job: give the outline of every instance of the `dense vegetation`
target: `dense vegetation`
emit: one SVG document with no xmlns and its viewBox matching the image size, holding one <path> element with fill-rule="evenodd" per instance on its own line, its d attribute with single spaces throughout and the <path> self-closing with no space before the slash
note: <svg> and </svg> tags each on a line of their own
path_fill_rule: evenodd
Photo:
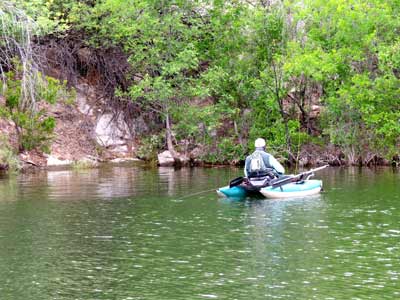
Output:
<svg viewBox="0 0 400 300">
<path fill-rule="evenodd" d="M 400 18 L 400 3 L 394 0 L 384 1 L 329 0 L 277 1 L 258 0 L 248 1 L 196 0 L 84 0 L 14 0 L 15 5 L 32 17 L 41 28 L 36 48 L 42 50 L 48 45 L 58 44 L 59 58 L 65 60 L 54 65 L 63 67 L 65 78 L 73 84 L 71 73 L 88 77 L 91 69 L 95 71 L 98 85 L 108 97 L 111 105 L 121 110 L 130 111 L 153 114 L 151 132 L 143 132 L 141 138 L 145 152 L 150 153 L 152 148 L 165 146 L 172 151 L 189 151 L 201 145 L 203 149 L 203 159 L 212 162 L 236 161 L 251 149 L 253 140 L 261 136 L 267 139 L 270 150 L 294 161 L 304 145 L 334 145 L 340 148 L 349 163 L 364 163 L 374 155 L 391 159 L 399 154 L 400 136 Z M 89 56 L 86 61 L 76 62 L 77 58 L 69 55 L 72 46 L 88 50 Z"/>
</svg>

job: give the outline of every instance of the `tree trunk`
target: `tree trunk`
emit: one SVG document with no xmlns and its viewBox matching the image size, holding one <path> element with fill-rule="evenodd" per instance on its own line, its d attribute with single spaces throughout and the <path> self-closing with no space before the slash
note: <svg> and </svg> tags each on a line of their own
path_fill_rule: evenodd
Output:
<svg viewBox="0 0 400 300">
<path fill-rule="evenodd" d="M 288 121 L 286 117 L 284 115 L 283 117 L 285 128 L 285 133 L 286 137 L 287 149 L 288 153 L 293 156 L 292 152 L 291 141 L 289 129 L 288 125 Z"/>
<path fill-rule="evenodd" d="M 172 135 L 170 122 L 170 118 L 168 112 L 166 115 L 166 136 L 167 148 L 174 157 L 176 156 L 176 154 L 173 143 L 172 139 Z"/>
<path fill-rule="evenodd" d="M 291 147 L 291 142 L 289 129 L 288 124 L 288 119 L 285 113 L 283 105 L 283 100 L 280 93 L 281 87 L 282 87 L 281 82 L 283 76 L 282 75 L 282 69 L 278 70 L 276 66 L 274 61 L 273 60 L 272 64 L 274 76 L 274 88 L 272 89 L 275 95 L 276 101 L 278 102 L 280 113 L 284 123 L 285 127 L 285 131 L 287 147 L 288 154 L 292 154 Z"/>
<path fill-rule="evenodd" d="M 14 126 L 17 134 L 18 146 L 18 152 L 21 153 L 25 150 L 22 142 L 22 131 L 17 122 L 17 121 L 14 120 Z"/>
<path fill-rule="evenodd" d="M 285 127 L 285 133 L 287 146 L 287 150 L 290 155 L 292 155 L 291 144 L 290 133 L 288 125 L 288 119 L 286 115 L 283 107 L 283 103 L 281 99 L 279 98 L 279 94 L 277 93 L 276 95 L 279 106 L 280 113 Z"/>
<path fill-rule="evenodd" d="M 244 147 L 242 136 L 239 131 L 238 128 L 237 123 L 238 122 L 234 121 L 234 129 L 235 133 L 237 136 L 240 144 L 243 149 Z"/>
</svg>

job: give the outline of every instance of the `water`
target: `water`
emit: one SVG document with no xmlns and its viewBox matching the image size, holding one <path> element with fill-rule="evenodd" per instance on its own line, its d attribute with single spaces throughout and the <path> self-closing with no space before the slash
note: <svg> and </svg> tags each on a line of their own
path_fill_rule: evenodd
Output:
<svg viewBox="0 0 400 300">
<path fill-rule="evenodd" d="M 400 299 L 400 174 L 390 169 L 325 169 L 318 174 L 324 181 L 325 192 L 320 195 L 302 199 L 237 201 L 219 199 L 214 191 L 191 195 L 224 185 L 231 179 L 241 175 L 241 170 L 226 168 L 204 169 L 152 169 L 120 167 L 105 167 L 100 169 L 76 171 L 55 171 L 0 179 L 0 299 L 270 299 Z"/>
</svg>

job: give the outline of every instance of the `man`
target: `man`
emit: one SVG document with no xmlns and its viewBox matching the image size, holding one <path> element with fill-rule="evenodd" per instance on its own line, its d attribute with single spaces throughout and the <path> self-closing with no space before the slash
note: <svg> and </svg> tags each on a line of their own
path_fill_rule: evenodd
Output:
<svg viewBox="0 0 400 300">
<path fill-rule="evenodd" d="M 269 153 L 265 152 L 265 148 L 266 144 L 265 140 L 261 138 L 257 138 L 255 142 L 255 151 L 250 155 L 246 158 L 245 165 L 244 173 L 247 178 L 251 178 L 267 176 L 271 171 L 277 175 L 281 175 L 285 173 L 283 166 Z"/>
</svg>

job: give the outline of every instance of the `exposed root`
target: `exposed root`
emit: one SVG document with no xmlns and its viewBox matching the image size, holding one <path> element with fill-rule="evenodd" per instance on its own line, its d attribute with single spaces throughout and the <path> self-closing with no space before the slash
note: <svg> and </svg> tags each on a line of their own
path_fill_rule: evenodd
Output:
<svg viewBox="0 0 400 300">
<path fill-rule="evenodd" d="M 115 119 L 123 118 L 129 129 L 132 139 L 136 139 L 137 129 L 135 123 L 135 119 L 140 116 L 145 119 L 146 123 L 154 125 L 156 130 L 161 128 L 162 124 L 159 116 L 152 112 L 147 112 L 143 110 L 139 104 L 133 102 L 129 99 L 116 95 L 116 91 L 126 92 L 131 84 L 136 79 L 132 69 L 128 61 L 128 57 L 120 47 L 96 48 L 89 45 L 84 41 L 90 40 L 83 31 L 70 31 L 64 37 L 50 36 L 36 41 L 36 53 L 42 53 L 42 65 L 45 66 L 46 73 L 61 80 L 67 80 L 69 87 L 76 86 L 82 79 L 95 88 L 97 97 L 96 104 L 105 112 L 111 112 Z"/>
</svg>

